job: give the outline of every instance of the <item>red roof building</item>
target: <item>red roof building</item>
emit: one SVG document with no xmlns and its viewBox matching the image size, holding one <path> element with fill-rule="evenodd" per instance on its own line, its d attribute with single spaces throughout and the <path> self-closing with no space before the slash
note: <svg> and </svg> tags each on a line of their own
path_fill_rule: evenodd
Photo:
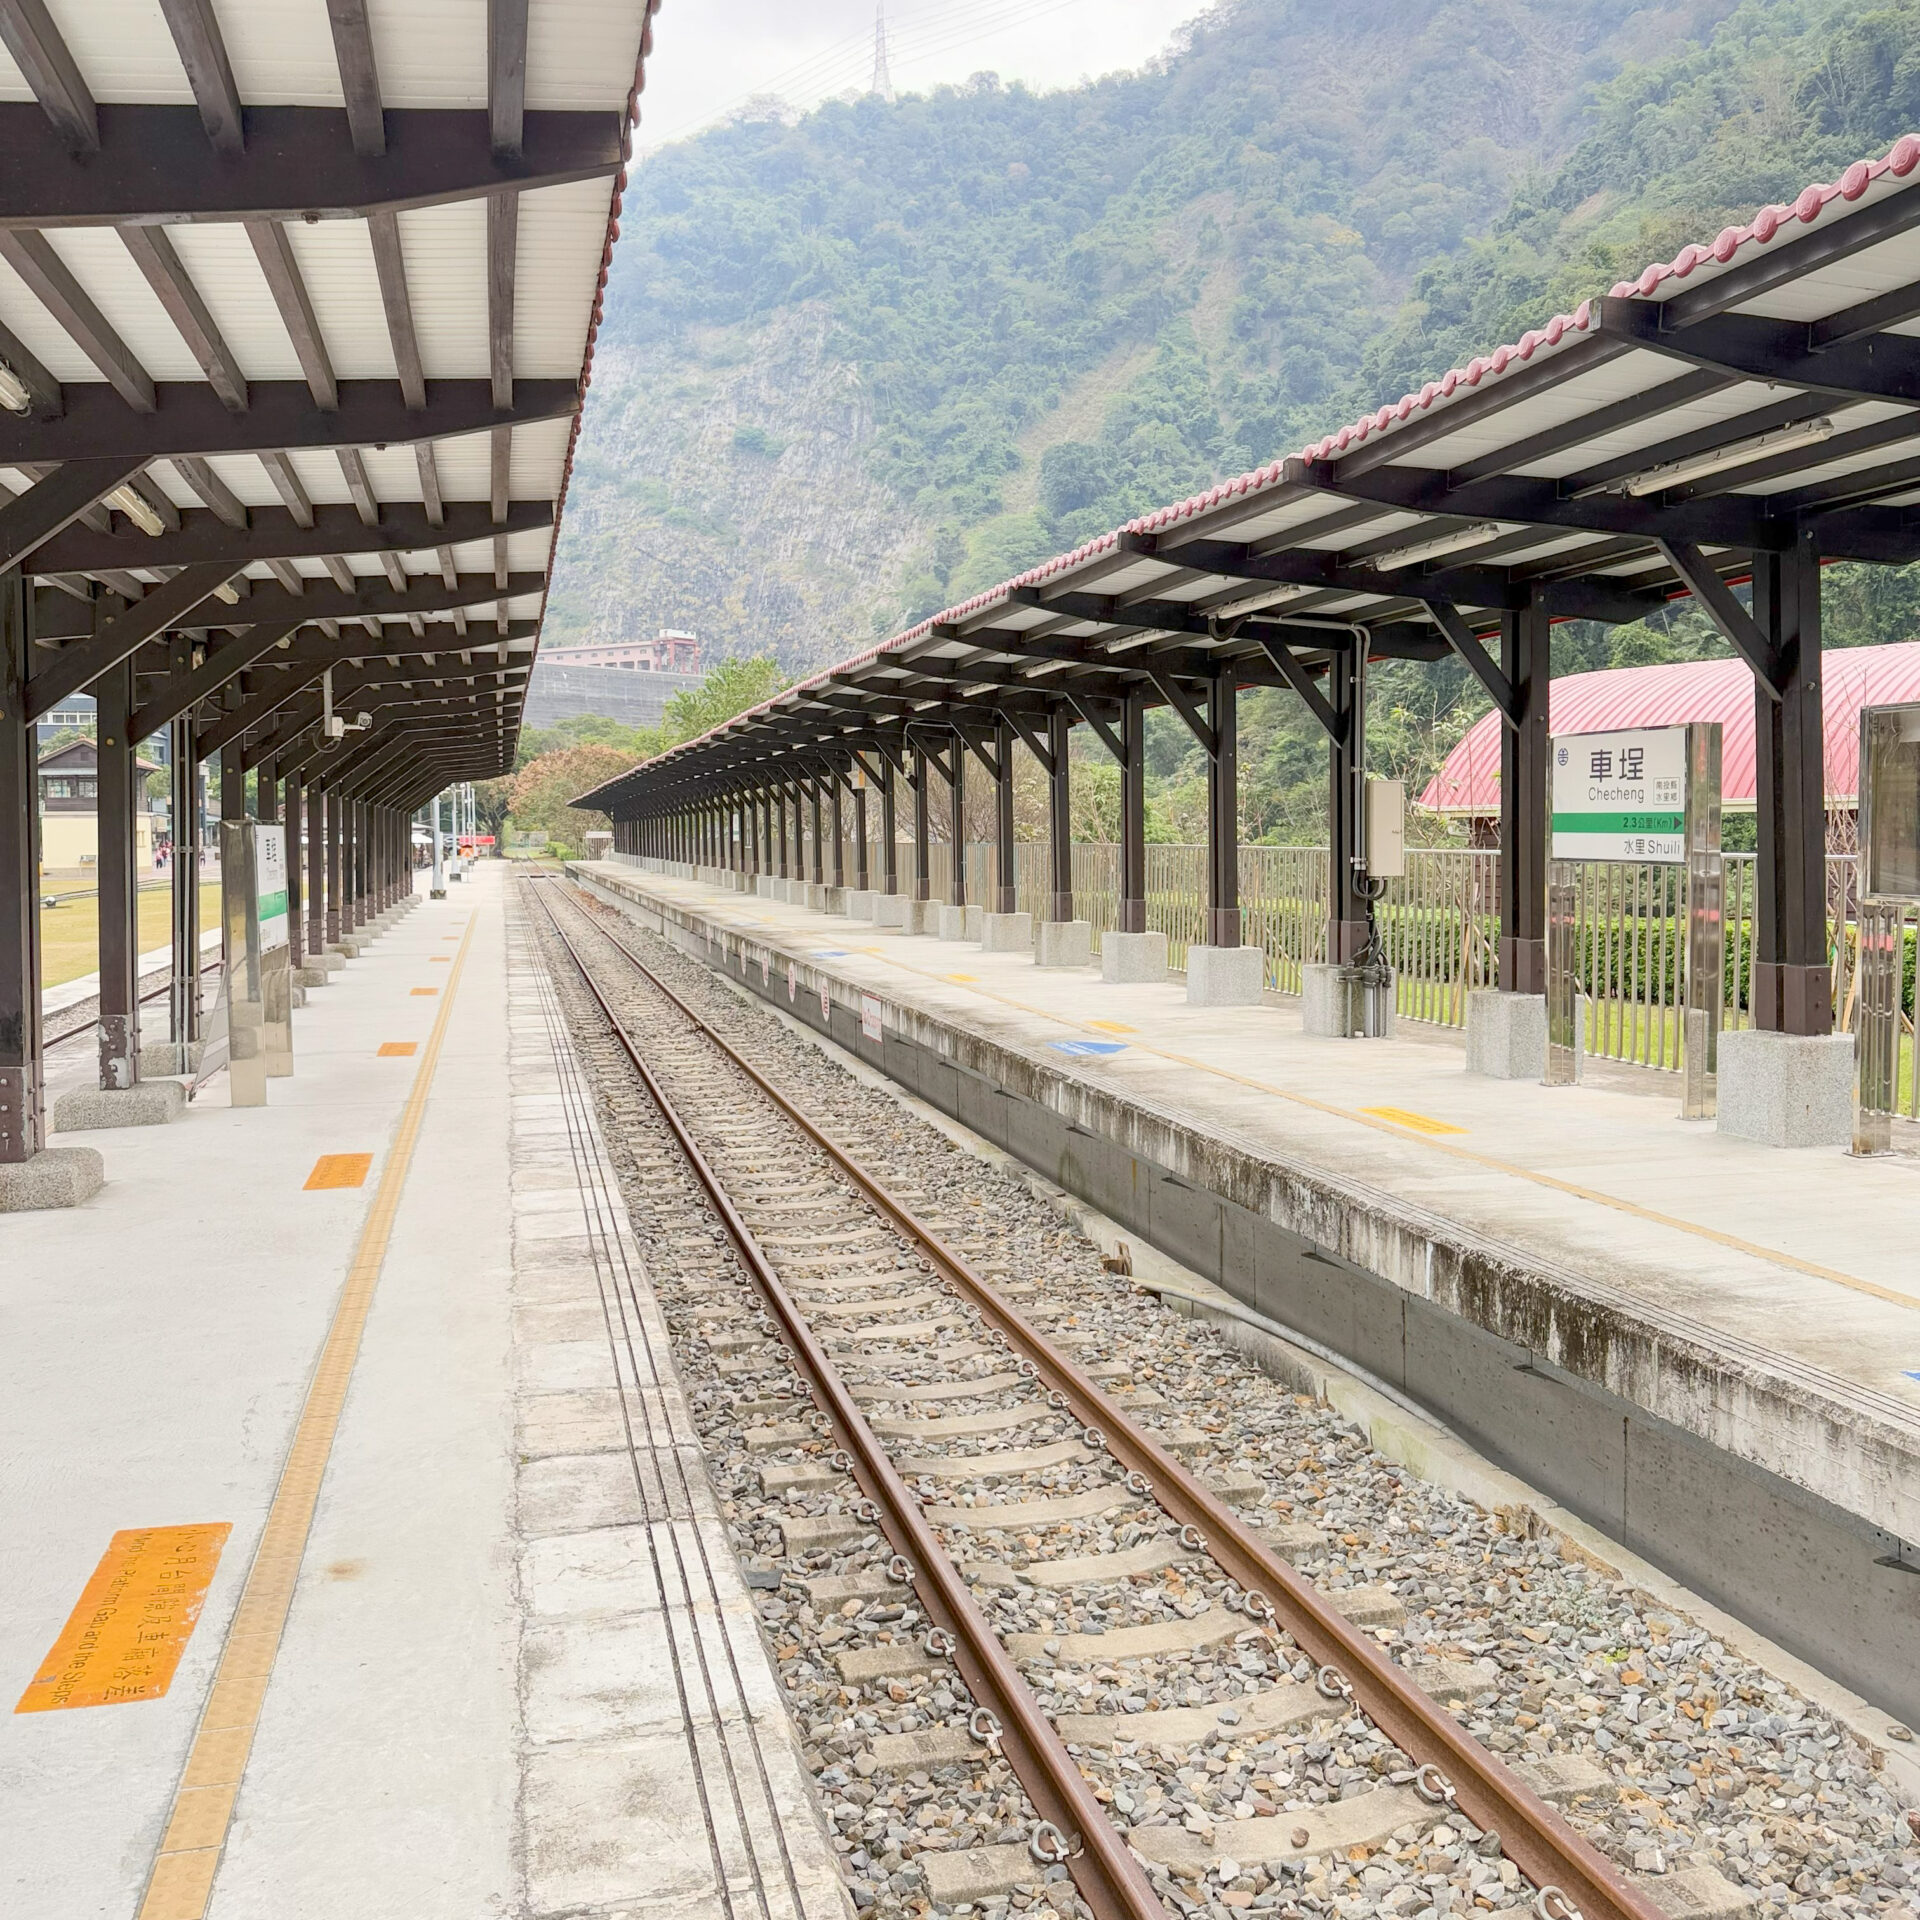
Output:
<svg viewBox="0 0 1920 1920">
<path fill-rule="evenodd" d="M 1755 700 L 1753 672 L 1742 659 L 1725 659 L 1598 671 L 1555 678 L 1551 684 L 1549 725 L 1554 734 L 1625 729 L 1718 720 L 1723 726 L 1723 804 L 1735 811 L 1751 810 L 1755 797 Z M 1824 654 L 1823 717 L 1828 806 L 1852 808 L 1857 792 L 1858 722 L 1861 707 L 1920 700 L 1920 641 L 1880 647 L 1837 650 Z M 1424 810 L 1464 818 L 1496 815 L 1499 809 L 1500 719 L 1489 710 L 1457 744 L 1416 802 Z"/>
</svg>

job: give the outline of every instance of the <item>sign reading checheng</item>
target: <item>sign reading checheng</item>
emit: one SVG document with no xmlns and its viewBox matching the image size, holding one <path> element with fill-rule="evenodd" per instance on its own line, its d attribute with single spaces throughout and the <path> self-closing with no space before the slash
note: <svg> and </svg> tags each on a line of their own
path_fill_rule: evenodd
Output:
<svg viewBox="0 0 1920 1920">
<path fill-rule="evenodd" d="M 1686 846 L 1687 730 L 1685 726 L 1553 736 L 1551 745 L 1551 853 L 1555 860 L 1587 859 L 1682 863 Z"/>
</svg>

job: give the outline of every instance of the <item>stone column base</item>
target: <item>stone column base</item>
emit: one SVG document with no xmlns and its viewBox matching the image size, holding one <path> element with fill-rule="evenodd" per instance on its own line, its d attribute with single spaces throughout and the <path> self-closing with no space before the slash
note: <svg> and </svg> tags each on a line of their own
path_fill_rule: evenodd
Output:
<svg viewBox="0 0 1920 1920">
<path fill-rule="evenodd" d="M 824 900 L 820 910 L 830 917 L 844 917 L 847 912 L 847 903 L 850 897 L 849 890 L 843 887 L 830 885 L 823 889 Z"/>
<path fill-rule="evenodd" d="M 880 893 L 874 896 L 874 921 L 877 926 L 884 927 L 906 928 L 908 923 L 907 909 L 914 904 L 901 895 Z"/>
<path fill-rule="evenodd" d="M 79 1206 L 99 1190 L 104 1181 L 104 1161 L 98 1150 L 84 1147 L 45 1148 L 24 1162 L 0 1163 L 0 1214 Z"/>
<path fill-rule="evenodd" d="M 1109 931 L 1102 935 L 1102 977 L 1105 982 L 1124 984 L 1165 982 L 1169 976 L 1167 938 L 1164 932 L 1153 931 L 1132 933 Z"/>
<path fill-rule="evenodd" d="M 757 897 L 772 897 L 772 891 L 775 883 L 770 876 L 764 875 L 755 876 L 754 885 L 754 891 Z"/>
<path fill-rule="evenodd" d="M 1197 1007 L 1222 1007 L 1261 1004 L 1264 978 L 1264 951 L 1251 945 L 1229 948 L 1190 945 L 1187 966 L 1187 1004 Z"/>
<path fill-rule="evenodd" d="M 938 902 L 930 900 L 909 899 L 906 903 L 906 916 L 903 924 L 906 934 L 932 937 L 938 937 L 940 907 Z"/>
<path fill-rule="evenodd" d="M 964 917 L 963 931 L 960 937 L 967 942 L 980 943 L 984 937 L 985 910 L 983 906 L 968 903 L 962 910 Z"/>
<path fill-rule="evenodd" d="M 935 937 L 944 941 L 960 942 L 966 938 L 966 917 L 969 910 L 965 907 L 942 903 L 928 903 L 934 914 L 933 932 Z"/>
<path fill-rule="evenodd" d="M 1033 921 L 1029 912 L 1006 913 L 983 913 L 980 939 L 984 951 L 1031 953 L 1033 949 Z"/>
<path fill-rule="evenodd" d="M 1774 1147 L 1846 1146 L 1852 1142 L 1854 1043 L 1852 1034 L 1793 1035 L 1749 1028 L 1720 1035 L 1717 1072 L 1717 1131 Z"/>
<path fill-rule="evenodd" d="M 1090 920 L 1044 921 L 1040 924 L 1035 964 L 1049 968 L 1074 968 L 1090 966 L 1092 961 L 1091 944 L 1092 928 Z"/>
<path fill-rule="evenodd" d="M 828 911 L 827 902 L 830 889 L 823 884 L 805 883 L 799 902 L 812 911 L 824 913 Z"/>
<path fill-rule="evenodd" d="M 1303 966 L 1302 997 L 1303 1032 L 1311 1036 L 1345 1038 L 1366 1036 L 1364 990 L 1351 967 L 1328 963 L 1311 963 Z M 1396 1017 L 1391 973 L 1374 1010 L 1376 1025 L 1371 1037 L 1393 1037 Z"/>
<path fill-rule="evenodd" d="M 332 973 L 329 969 L 316 965 L 303 965 L 293 970 L 292 978 L 295 985 L 303 988 L 319 988 L 330 984 Z"/>
<path fill-rule="evenodd" d="M 849 887 L 847 891 L 846 904 L 841 910 L 849 920 L 871 920 L 873 916 L 873 903 L 881 897 L 870 887 Z"/>
<path fill-rule="evenodd" d="M 1547 1033 L 1546 999 L 1544 994 L 1520 994 L 1489 988 L 1470 991 L 1466 1003 L 1466 1072 L 1504 1080 L 1541 1080 L 1545 1072 Z"/>
<path fill-rule="evenodd" d="M 187 1089 L 176 1079 L 160 1078 L 125 1089 L 82 1088 L 70 1090 L 57 1098 L 52 1109 L 52 1130 L 58 1133 L 128 1127 L 164 1125 L 184 1115 Z"/>
<path fill-rule="evenodd" d="M 436 888 L 430 888 L 429 895 L 430 899 L 439 900 L 446 898 L 446 890 L 443 886 Z"/>
</svg>

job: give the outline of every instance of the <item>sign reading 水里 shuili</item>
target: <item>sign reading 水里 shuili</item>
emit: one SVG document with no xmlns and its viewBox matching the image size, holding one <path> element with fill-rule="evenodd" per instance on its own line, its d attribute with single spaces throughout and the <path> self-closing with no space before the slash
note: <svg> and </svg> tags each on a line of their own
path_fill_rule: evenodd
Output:
<svg viewBox="0 0 1920 1920">
<path fill-rule="evenodd" d="M 1551 857 L 1562 860 L 1595 859 L 1679 863 L 1686 858 L 1687 727 L 1670 727 L 1554 736 L 1551 745 Z"/>
</svg>

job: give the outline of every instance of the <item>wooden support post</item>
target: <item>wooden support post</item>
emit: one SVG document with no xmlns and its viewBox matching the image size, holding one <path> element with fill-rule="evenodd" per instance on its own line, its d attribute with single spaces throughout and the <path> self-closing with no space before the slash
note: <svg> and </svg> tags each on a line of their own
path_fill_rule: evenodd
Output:
<svg viewBox="0 0 1920 1920">
<path fill-rule="evenodd" d="M 1061 924 L 1074 919 L 1070 766 L 1071 710 L 1063 701 L 1050 707 L 1048 717 L 1049 754 L 1051 761 L 1048 780 L 1051 886 L 1047 918 Z"/>
<path fill-rule="evenodd" d="M 1754 1026 L 1793 1035 L 1825 1035 L 1833 1025 L 1825 876 L 1825 814 L 1819 557 L 1812 534 L 1803 530 L 1790 550 L 1753 556 L 1753 613 L 1776 662 L 1777 699 L 1755 686 L 1757 843 L 1755 921 L 1749 993 Z"/>
<path fill-rule="evenodd" d="M 1336 641 L 1329 653 L 1326 696 L 1337 726 L 1329 736 L 1329 909 L 1327 959 L 1334 965 L 1349 965 L 1359 960 L 1369 944 L 1370 914 L 1362 873 L 1367 661 L 1365 643 L 1356 635 Z"/>
<path fill-rule="evenodd" d="M 190 711 L 175 718 L 170 727 L 171 822 L 172 826 L 170 1040 L 185 1050 L 200 1040 L 201 1009 L 199 937 L 200 933 L 199 890 L 201 827 L 201 782 L 193 717 Z M 177 639 L 171 646 L 176 672 L 184 672 L 191 653 L 187 641 Z"/>
<path fill-rule="evenodd" d="M 1209 678 L 1208 723 L 1215 740 L 1208 767 L 1208 838 L 1209 892 L 1205 945 L 1217 948 L 1238 948 L 1241 943 L 1241 914 L 1238 895 L 1237 764 L 1237 686 L 1231 669 L 1216 669 Z"/>
<path fill-rule="evenodd" d="M 950 824 L 951 848 L 950 904 L 962 908 L 966 902 L 966 845 L 965 790 L 968 750 L 964 740 L 956 731 L 950 751 L 951 774 L 950 787 Z"/>
<path fill-rule="evenodd" d="M 0 1163 L 25 1163 L 42 1148 L 44 1133 L 39 896 L 38 766 L 36 730 L 27 716 L 26 683 L 31 655 L 31 585 L 16 566 L 0 573 Z"/>
<path fill-rule="evenodd" d="M 888 896 L 898 895 L 898 872 L 895 770 L 893 760 L 882 755 L 880 774 L 882 859 L 882 892 Z"/>
<path fill-rule="evenodd" d="M 912 782 L 914 857 L 914 899 L 922 904 L 930 901 L 930 776 L 929 758 L 924 748 L 914 747 Z"/>
<path fill-rule="evenodd" d="M 1507 992 L 1542 995 L 1546 990 L 1546 878 L 1548 829 L 1550 621 L 1537 596 L 1528 608 L 1501 615 L 1501 669 L 1515 693 L 1515 725 L 1501 728 L 1501 826 L 1499 986 Z"/>
<path fill-rule="evenodd" d="M 829 774 L 832 846 L 832 885 L 837 890 L 844 890 L 846 884 L 845 869 L 845 841 L 843 811 L 843 790 L 845 783 L 843 773 L 837 767 Z"/>
<path fill-rule="evenodd" d="M 1121 762 L 1121 800 L 1120 893 L 1117 930 L 1128 934 L 1147 931 L 1144 764 L 1145 691 L 1137 689 L 1124 696 L 1121 714 L 1121 737 L 1124 753 Z"/>
<path fill-rule="evenodd" d="M 1014 733 L 1010 723 L 1002 719 L 995 727 L 995 861 L 996 887 L 994 912 L 1004 914 L 1014 913 L 1017 904 L 1014 790 Z"/>
<path fill-rule="evenodd" d="M 127 733 L 135 703 L 133 658 L 129 656 L 92 683 L 96 704 L 96 782 L 99 1009 L 98 1014 L 99 1086 L 104 1090 L 127 1090 L 137 1083 L 138 1025 L 137 957 L 139 952 L 135 842 L 137 755 Z"/>
<path fill-rule="evenodd" d="M 288 901 L 289 965 L 296 970 L 304 966 L 307 949 L 305 920 L 306 902 L 303 868 L 304 814 L 305 788 L 302 774 L 296 770 L 288 776 L 285 789 L 286 835 L 286 862 Z"/>
<path fill-rule="evenodd" d="M 816 886 L 825 885 L 824 842 L 822 815 L 822 800 L 819 777 L 815 776 L 809 783 L 809 793 L 812 835 L 811 883 Z"/>
<path fill-rule="evenodd" d="M 854 886 L 856 891 L 866 892 L 871 890 L 867 795 L 864 784 L 857 784 L 853 791 L 854 829 Z"/>
</svg>

